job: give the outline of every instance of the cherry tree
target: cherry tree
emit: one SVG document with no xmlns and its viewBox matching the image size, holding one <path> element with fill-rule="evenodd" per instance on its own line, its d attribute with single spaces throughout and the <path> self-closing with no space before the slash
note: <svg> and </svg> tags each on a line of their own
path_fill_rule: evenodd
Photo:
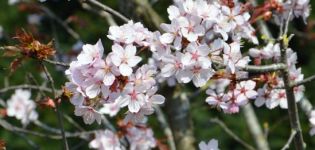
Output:
<svg viewBox="0 0 315 150">
<path fill-rule="evenodd" d="M 80 35 L 41 3 L 45 1 L 30 3 L 10 0 L 8 4 L 13 5 L 23 4 L 34 7 L 61 25 L 77 42 L 73 46 L 77 53 L 62 60 L 57 57 L 58 48 L 54 42 L 45 43 L 28 32 L 23 30 L 17 33 L 15 37 L 19 44 L 0 47 L 6 56 L 14 56 L 14 60 L 10 65 L 11 72 L 17 71 L 24 61 L 36 60 L 42 71 L 41 77 L 46 81 L 42 86 L 38 83 L 34 84 L 11 85 L 0 89 L 0 93 L 16 90 L 10 99 L 1 100 L 3 118 L 0 118 L 0 126 L 9 131 L 62 140 L 64 149 L 70 149 L 68 138 L 80 138 L 89 142 L 88 146 L 93 149 L 135 150 L 162 149 L 183 149 L 218 150 L 223 143 L 212 137 L 203 141 L 195 141 L 191 123 L 189 102 L 193 100 L 195 96 L 201 94 L 205 95 L 204 104 L 223 115 L 237 115 L 243 108 L 250 133 L 255 136 L 255 147 L 248 143 L 232 131 L 224 122 L 217 118 L 209 118 L 210 122 L 217 124 L 230 136 L 246 149 L 269 150 L 269 142 L 264 135 L 252 106 L 255 105 L 255 109 L 286 109 L 290 124 L 291 134 L 282 149 L 288 149 L 291 145 L 298 149 L 305 148 L 298 110 L 297 103 L 301 103 L 301 109 L 309 116 L 310 127 L 309 131 L 310 135 L 315 135 L 315 114 L 311 104 L 304 95 L 305 89 L 304 84 L 315 80 L 314 76 L 304 78 L 302 70 L 298 65 L 298 56 L 294 49 L 289 46 L 294 34 L 290 34 L 290 23 L 295 19 L 302 19 L 305 25 L 310 14 L 309 0 L 267 0 L 260 4 L 255 1 L 221 0 L 174 0 L 173 4 L 167 8 L 168 20 L 163 21 L 148 3 L 143 2 L 153 20 L 161 20 L 152 27 L 147 26 L 143 23 L 130 19 L 117 11 L 96 0 L 78 1 L 82 8 L 106 18 L 111 26 L 107 29 L 108 33 L 92 43 L 86 43 L 80 39 Z M 54 109 L 58 120 L 58 127 L 52 127 L 39 120 L 44 116 L 36 111 L 37 106 Z M 148 120 L 155 115 L 167 140 L 156 139 L 155 131 Z M 59 80 L 51 74 L 53 69 L 62 71 L 62 75 L 68 80 L 61 86 L 57 88 L 55 81 Z M 280 29 L 277 37 L 270 33 L 265 22 L 271 22 Z M 73 115 L 88 126 L 99 125 L 95 130 L 87 130 L 69 116 Z M 67 131 L 64 126 L 64 117 L 81 131 Z M 11 124 L 7 119 L 13 117 L 21 121 L 22 127 Z M 48 132 L 43 133 L 30 130 L 28 124 L 32 124 Z M 72 106 L 73 110 L 71 114 L 65 114 L 62 105 Z M 36 101 L 30 99 L 37 94 L 41 95 L 41 99 Z M 183 87 L 193 87 L 194 92 L 186 92 Z"/>
</svg>

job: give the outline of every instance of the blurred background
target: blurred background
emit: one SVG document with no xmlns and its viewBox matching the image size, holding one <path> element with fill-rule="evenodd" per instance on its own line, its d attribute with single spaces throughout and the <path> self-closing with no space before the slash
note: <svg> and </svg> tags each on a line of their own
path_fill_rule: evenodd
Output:
<svg viewBox="0 0 315 150">
<path fill-rule="evenodd" d="M 100 10 L 95 7 L 86 7 L 76 0 L 46 0 L 46 2 L 38 2 L 9 4 L 8 0 L 0 0 L 0 46 L 14 45 L 18 42 L 13 38 L 18 30 L 24 29 L 25 31 L 30 32 L 43 43 L 47 43 L 53 39 L 57 51 L 55 59 L 64 62 L 71 62 L 81 50 L 82 44 L 89 43 L 94 44 L 100 37 L 105 47 L 105 53 L 109 53 L 112 42 L 106 37 L 108 29 L 111 24 L 105 14 L 100 15 Z M 193 121 L 193 129 L 196 140 L 196 146 L 202 140 L 207 141 L 213 138 L 218 139 L 220 148 L 238 150 L 245 148 L 224 132 L 222 128 L 216 124 L 210 122 L 210 118 L 218 118 L 224 122 L 229 128 L 245 141 L 252 145 L 256 145 L 249 131 L 242 111 L 237 114 L 229 115 L 209 107 L 205 102 L 206 94 L 203 92 L 189 99 L 190 103 L 190 116 Z M 152 31 L 158 30 L 158 24 L 161 22 L 169 23 L 167 16 L 167 7 L 172 4 L 172 0 L 101 0 L 99 1 L 120 12 L 126 16 L 136 21 L 140 21 L 148 28 Z M 292 21 L 292 25 L 290 31 L 296 35 L 291 42 L 292 49 L 298 53 L 298 64 L 302 67 L 302 71 L 306 77 L 315 74 L 315 34 L 314 30 L 315 20 L 313 10 L 306 26 L 302 20 L 297 19 Z M 287 114 L 287 110 L 282 109 L 278 107 L 272 110 L 262 107 L 258 109 L 254 106 L 259 122 L 265 133 L 268 139 L 271 149 L 280 149 L 287 140 L 290 135 L 290 126 Z M 20 67 L 14 72 L 10 72 L 10 63 L 15 58 L 4 57 L 0 51 L 0 89 L 10 85 L 33 84 L 37 82 L 40 84 L 48 84 L 37 62 L 31 59 L 24 61 Z M 55 140 L 28 135 L 23 135 L 7 131 L 0 127 L 0 138 L 5 141 L 8 149 L 34 149 L 38 148 L 46 150 L 52 150 L 61 149 L 62 145 L 61 140 Z M 315 149 L 315 138 L 310 136 L 308 132 L 310 129 L 308 118 L 302 111 L 299 111 L 304 138 L 307 145 L 307 149 Z M 39 117 L 40 120 L 51 126 L 58 127 L 57 118 L 53 109 L 47 109 L 38 107 Z M 83 126 L 86 130 L 100 128 L 100 126 L 96 124 L 85 126 L 81 118 L 74 116 L 73 112 L 74 108 L 68 101 L 64 101 L 62 107 L 63 112 Z M 67 80 L 64 74 L 64 68 L 49 65 L 49 69 L 53 72 L 53 76 L 56 82 L 56 86 L 59 90 Z M 156 138 L 165 142 L 165 137 L 155 116 L 153 114 L 149 119 L 149 125 L 154 129 Z M 88 141 L 72 138 L 68 140 L 71 149 L 88 149 Z M 306 85 L 306 90 L 305 95 L 315 106 L 315 82 Z M 64 118 L 66 131 L 77 131 L 77 128 L 70 123 Z M 276 37 L 279 28 L 272 23 L 267 23 L 269 28 Z M 197 89 L 190 85 L 184 86 L 181 90 L 190 93 L 194 93 Z M 14 91 L 9 91 L 4 93 L 0 93 L 0 98 L 4 100 L 8 100 Z M 12 118 L 6 117 L 5 119 L 17 126 L 21 126 L 20 122 Z M 42 132 L 44 131 L 30 123 L 28 128 L 37 131 Z M 123 112 L 116 118 L 109 119 L 114 123 L 124 117 Z M 114 17 L 118 25 L 123 25 L 122 21 Z M 33 99 L 37 98 L 37 91 L 32 91 Z M 161 90 L 161 94 L 167 94 L 166 90 Z M 31 139 L 34 143 L 30 143 L 27 139 Z M 310 1 L 314 7 L 315 1 Z M 71 28 L 74 32 L 67 30 Z M 151 7 L 146 7 L 148 3 Z M 161 18 L 153 17 L 157 15 Z M 264 2 L 260 0 L 259 3 Z"/>
</svg>

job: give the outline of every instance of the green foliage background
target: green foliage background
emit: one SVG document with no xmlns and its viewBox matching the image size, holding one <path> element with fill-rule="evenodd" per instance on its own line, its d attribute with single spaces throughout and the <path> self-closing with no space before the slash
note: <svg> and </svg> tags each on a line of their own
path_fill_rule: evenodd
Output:
<svg viewBox="0 0 315 150">
<path fill-rule="evenodd" d="M 212 138 L 219 139 L 219 148 L 224 149 L 242 150 L 244 148 L 229 136 L 217 125 L 209 123 L 209 119 L 216 117 L 222 119 L 227 125 L 232 130 L 243 139 L 254 146 L 254 141 L 249 132 L 242 113 L 231 115 L 225 114 L 209 107 L 204 101 L 207 96 L 203 93 L 191 99 L 191 110 L 194 123 L 195 136 L 197 143 L 202 140 L 207 141 Z M 105 52 L 109 53 L 111 43 L 106 37 L 109 26 L 105 19 L 103 19 L 94 14 L 83 10 L 75 0 L 70 1 L 62 0 L 48 0 L 44 5 L 52 10 L 58 16 L 64 20 L 71 16 L 78 16 L 79 20 L 83 21 L 83 26 L 72 23 L 70 25 L 74 30 L 78 32 L 81 38 L 84 43 L 95 43 L 100 37 L 105 47 Z M 255 110 L 262 126 L 267 126 L 270 128 L 268 136 L 268 140 L 272 149 L 280 149 L 287 140 L 290 134 L 289 123 L 286 110 L 278 108 L 270 110 L 263 107 Z M 10 6 L 7 4 L 7 0 L 0 0 L 0 25 L 4 27 L 5 37 L 0 40 L 0 45 L 15 45 L 16 41 L 12 39 L 16 30 L 23 28 L 28 31 L 33 27 L 27 24 L 27 17 L 30 13 L 18 11 L 18 5 Z M 0 88 L 4 88 L 5 80 L 9 80 L 10 85 L 17 85 L 25 83 L 33 84 L 28 77 L 31 73 L 40 84 L 45 80 L 39 73 L 41 69 L 37 62 L 33 60 L 24 61 L 23 66 L 13 73 L 9 71 L 9 65 L 13 58 L 2 57 L 2 52 L 0 52 Z M 315 73 L 315 41 L 305 38 L 309 32 L 302 37 L 296 36 L 291 43 L 291 47 L 298 53 L 299 66 L 301 66 L 306 77 Z M 64 29 L 57 24 L 44 17 L 42 25 L 36 27 L 39 33 L 45 35 L 41 40 L 47 42 L 53 38 L 59 43 L 58 54 L 67 53 L 76 41 L 67 34 Z M 7 149 L 33 149 L 21 136 L 11 132 L 6 131 L 0 127 L 0 139 L 4 139 L 7 144 Z M 32 140 L 42 149 L 47 150 L 52 150 L 61 149 L 62 145 L 61 140 L 53 140 L 46 138 L 39 138 L 35 136 L 25 135 L 25 137 Z M 307 149 L 315 149 L 315 137 L 312 138 L 308 133 L 310 129 L 308 119 L 303 112 L 300 111 L 300 115 L 303 129 L 304 138 L 307 145 Z M 39 119 L 51 126 L 58 127 L 57 118 L 54 111 L 45 109 L 38 108 L 39 115 Z M 164 20 L 168 20 L 166 9 L 171 4 L 171 0 L 158 0 L 153 6 L 156 11 L 161 15 Z M 84 124 L 80 118 L 73 115 L 73 106 L 68 102 L 63 102 L 62 109 L 64 113 L 69 115 L 82 125 Z M 88 142 L 78 139 L 69 139 L 70 146 L 74 149 L 87 149 Z M 306 96 L 315 106 L 315 82 L 306 85 Z M 60 88 L 66 81 L 63 71 L 53 71 L 53 76 L 56 80 L 56 87 Z M 159 138 L 164 138 L 158 123 L 153 116 L 149 121 L 150 126 L 154 127 L 155 135 Z M 303 32 L 306 26 L 296 20 L 292 22 L 292 29 Z M 115 0 L 102 0 L 102 2 L 119 11 L 118 2 Z M 66 131 L 76 131 L 75 127 L 64 120 Z M 9 98 L 13 91 L 6 93 L 0 93 L 0 98 L 6 100 Z M 19 122 L 12 118 L 4 118 L 14 125 L 22 126 Z M 83 126 L 88 130 L 102 127 L 95 124 L 91 126 Z M 27 128 L 38 131 L 43 131 L 32 124 Z M 314 22 L 315 13 L 312 11 L 309 21 Z M 188 86 L 184 90 L 191 92 L 197 90 Z M 277 26 L 270 25 L 271 30 L 277 32 Z M 49 70 L 56 70 L 53 66 L 49 66 Z M 34 99 L 37 92 L 32 90 Z M 315 8 L 315 1 L 311 1 L 312 4 Z M 147 27 L 154 29 L 151 25 Z"/>
</svg>

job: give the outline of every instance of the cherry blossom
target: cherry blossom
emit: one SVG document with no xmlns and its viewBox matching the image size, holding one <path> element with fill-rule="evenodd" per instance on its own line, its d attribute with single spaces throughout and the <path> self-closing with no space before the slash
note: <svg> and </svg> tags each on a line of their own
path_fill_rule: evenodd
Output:
<svg viewBox="0 0 315 150">
<path fill-rule="evenodd" d="M 136 127 L 134 126 L 127 129 L 128 134 L 126 136 L 130 144 L 130 150 L 141 150 L 150 149 L 156 147 L 156 141 L 154 137 L 153 138 L 153 133 L 152 129 L 148 128 L 144 126 L 139 125 L 139 127 Z"/>
<path fill-rule="evenodd" d="M 313 136 L 315 135 L 315 110 L 312 110 L 309 114 L 309 121 L 311 126 L 311 130 L 309 132 L 310 135 Z"/>
<path fill-rule="evenodd" d="M 89 143 L 89 147 L 94 149 L 103 150 L 108 150 L 106 149 L 115 150 L 122 150 L 124 149 L 120 143 L 118 137 L 111 131 L 106 129 L 105 131 L 97 131 L 95 134 L 95 138 Z"/>
<path fill-rule="evenodd" d="M 119 67 L 119 70 L 122 75 L 127 76 L 131 75 L 133 70 L 132 71 L 132 67 L 134 67 L 141 61 L 141 57 L 137 56 L 135 56 L 136 54 L 136 47 L 132 45 L 128 45 L 124 48 L 121 46 L 117 44 L 116 44 L 112 46 L 113 53 L 109 54 L 112 61 L 115 66 Z"/>
<path fill-rule="evenodd" d="M 101 114 L 95 110 L 91 107 L 87 106 L 76 106 L 74 111 L 76 116 L 82 116 L 85 124 L 92 124 L 95 120 L 99 125 L 101 122 Z"/>
<path fill-rule="evenodd" d="M 218 145 L 218 141 L 216 139 L 212 139 L 207 143 L 203 142 L 205 141 L 200 142 L 198 146 L 199 146 L 199 150 L 219 150 Z"/>
<path fill-rule="evenodd" d="M 22 124 L 25 125 L 29 124 L 29 122 L 37 120 L 38 116 L 38 113 L 35 111 L 36 105 L 34 101 L 30 99 L 31 97 L 31 92 L 27 90 L 17 89 L 15 92 L 7 102 L 7 112 L 8 116 L 13 117 L 21 121 Z"/>
<path fill-rule="evenodd" d="M 120 104 L 120 107 L 128 106 L 129 111 L 133 113 L 135 113 L 139 111 L 142 105 L 143 106 L 145 103 L 145 95 L 142 93 L 138 92 L 134 86 L 135 85 L 127 84 L 123 92 L 121 93 L 124 94 L 117 99 L 118 103 L 119 106 Z"/>
</svg>

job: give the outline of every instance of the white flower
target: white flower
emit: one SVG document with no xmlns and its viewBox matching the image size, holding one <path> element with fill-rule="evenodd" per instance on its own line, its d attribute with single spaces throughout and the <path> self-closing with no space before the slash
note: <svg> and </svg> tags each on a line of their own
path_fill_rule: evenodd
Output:
<svg viewBox="0 0 315 150">
<path fill-rule="evenodd" d="M 123 93 L 124 94 L 117 99 L 118 106 L 119 104 L 121 108 L 122 107 L 128 106 L 129 111 L 133 113 L 135 113 L 139 111 L 141 107 L 145 104 L 145 95 L 136 91 L 135 87 L 133 85 L 129 84 L 128 83 L 124 89 Z"/>
<path fill-rule="evenodd" d="M 104 107 L 100 108 L 99 112 L 102 114 L 107 114 L 111 117 L 116 116 L 117 112 L 118 113 L 120 109 L 120 107 L 117 103 L 117 101 L 116 101 L 112 103 L 107 103 L 103 104 L 103 106 Z"/>
<path fill-rule="evenodd" d="M 197 40 L 199 36 L 201 36 L 205 34 L 205 30 L 203 26 L 201 24 L 201 18 L 197 16 L 185 16 L 187 17 L 182 17 L 178 18 L 178 21 L 181 28 L 181 32 L 184 37 L 187 38 L 188 41 L 193 42 Z"/>
<path fill-rule="evenodd" d="M 82 65 L 87 64 L 91 64 L 95 61 L 102 58 L 104 50 L 101 40 L 99 39 L 97 43 L 94 45 L 87 44 L 82 46 L 83 51 L 79 54 L 77 58 L 78 58 L 78 63 Z"/>
<path fill-rule="evenodd" d="M 229 45 L 231 46 L 225 49 L 224 50 L 224 54 L 223 56 L 224 64 L 228 66 L 227 67 L 231 73 L 235 73 L 236 70 L 237 72 L 237 68 L 244 67 L 247 65 L 250 60 L 248 56 L 244 57 L 243 58 L 240 49 L 240 43 L 236 42 L 234 42 Z"/>
<path fill-rule="evenodd" d="M 207 143 L 206 143 L 203 141 L 199 143 L 199 150 L 219 150 L 218 145 L 218 140 L 214 139 L 212 139 Z"/>
<path fill-rule="evenodd" d="M 89 147 L 94 149 L 103 150 L 122 150 L 124 149 L 121 145 L 117 136 L 111 131 L 106 129 L 105 131 L 97 131 L 95 134 L 95 138 L 89 143 Z"/>
<path fill-rule="evenodd" d="M 96 120 L 97 123 L 100 124 L 101 124 L 101 114 L 91 107 L 87 106 L 76 106 L 75 109 L 75 115 L 78 116 L 82 116 L 85 124 L 89 124 L 89 125 L 93 123 Z"/>
<path fill-rule="evenodd" d="M 156 147 L 156 141 L 153 135 L 153 133 L 152 129 L 145 127 L 136 127 L 134 126 L 127 129 L 128 134 L 126 136 L 130 144 L 130 150 L 148 150 L 152 148 Z"/>
<path fill-rule="evenodd" d="M 197 64 L 188 67 L 179 73 L 178 74 L 178 80 L 179 78 L 181 82 L 186 83 L 190 82 L 192 80 L 194 84 L 196 87 L 200 87 L 206 84 L 208 80 L 212 77 L 214 73 L 212 69 L 210 68 L 204 69 L 200 64 L 196 63 Z"/>
<path fill-rule="evenodd" d="M 119 67 L 119 69 L 120 73 L 124 76 L 128 76 L 132 74 L 132 67 L 134 67 L 141 61 L 141 57 L 137 56 L 135 56 L 136 54 L 136 47 L 132 45 L 127 45 L 125 49 L 119 45 L 117 44 L 116 44 L 112 46 L 112 48 L 113 52 L 110 55 L 112 61 L 115 66 Z"/>
<path fill-rule="evenodd" d="M 202 68 L 209 68 L 211 65 L 210 59 L 208 57 L 209 52 L 210 54 L 210 50 L 208 46 L 204 44 L 203 45 L 199 45 L 195 42 L 192 42 L 187 46 L 186 51 L 187 51 L 182 58 L 182 63 L 185 65 L 191 65 L 197 63 L 201 64 Z"/>
<path fill-rule="evenodd" d="M 18 89 L 15 92 L 7 102 L 7 112 L 8 116 L 14 117 L 21 121 L 23 125 L 27 125 L 30 121 L 34 121 L 37 120 L 38 116 L 38 114 L 35 110 L 36 106 L 35 102 L 30 99 L 31 97 L 31 92 L 26 90 Z"/>
<path fill-rule="evenodd" d="M 237 96 L 237 100 L 238 102 L 242 101 L 246 101 L 247 103 L 248 99 L 252 99 L 256 98 L 257 94 L 257 93 L 254 89 L 256 85 L 256 82 L 255 82 L 251 80 L 246 80 L 248 81 L 242 81 L 238 84 L 236 86 L 235 92 Z"/>
</svg>

